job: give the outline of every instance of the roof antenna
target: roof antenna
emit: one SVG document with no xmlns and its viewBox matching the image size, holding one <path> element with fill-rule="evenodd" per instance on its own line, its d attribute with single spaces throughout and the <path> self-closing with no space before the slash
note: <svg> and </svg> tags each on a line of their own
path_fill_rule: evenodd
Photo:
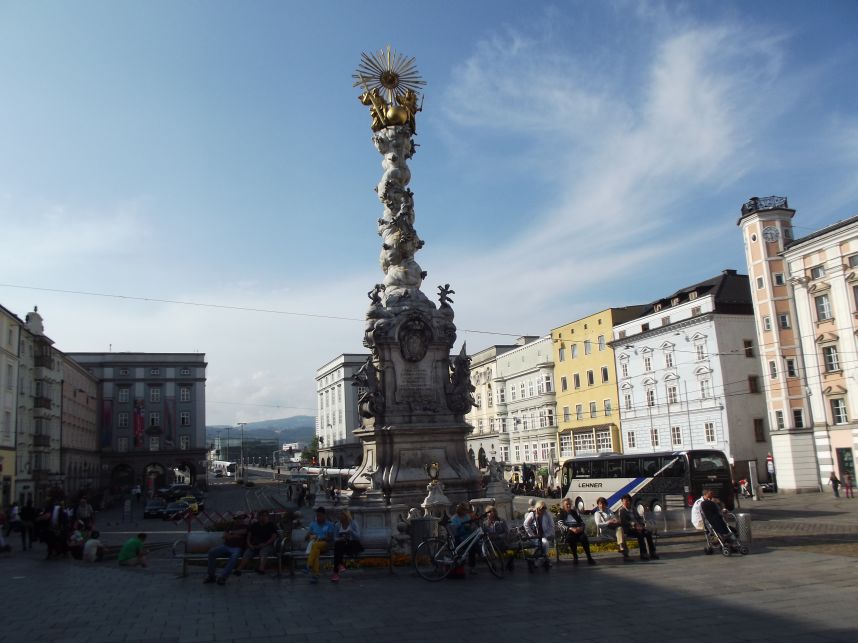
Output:
<svg viewBox="0 0 858 643">
<path fill-rule="evenodd" d="M 109 352 L 112 352 L 112 344 L 113 343 L 109 344 Z"/>
</svg>

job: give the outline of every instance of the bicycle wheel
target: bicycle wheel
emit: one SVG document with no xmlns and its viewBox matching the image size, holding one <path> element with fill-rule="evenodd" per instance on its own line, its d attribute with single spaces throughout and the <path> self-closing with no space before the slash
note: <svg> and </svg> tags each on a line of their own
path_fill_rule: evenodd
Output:
<svg viewBox="0 0 858 643">
<path fill-rule="evenodd" d="M 415 552 L 413 563 L 415 570 L 420 577 L 428 581 L 438 581 L 446 578 L 455 565 L 455 559 L 454 554 L 445 540 L 440 538 L 430 538 L 420 544 Z"/>
<path fill-rule="evenodd" d="M 489 569 L 493 575 L 499 578 L 503 578 L 504 574 L 504 563 L 502 554 L 499 553 L 490 539 L 485 538 L 482 543 L 482 554 Z"/>
</svg>

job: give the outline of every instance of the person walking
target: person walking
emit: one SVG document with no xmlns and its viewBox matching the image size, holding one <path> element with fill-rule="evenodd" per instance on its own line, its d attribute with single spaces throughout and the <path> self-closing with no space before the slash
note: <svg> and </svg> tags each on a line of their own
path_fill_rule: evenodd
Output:
<svg viewBox="0 0 858 643">
<path fill-rule="evenodd" d="M 33 505 L 32 500 L 28 500 L 26 504 L 21 510 L 21 530 L 22 550 L 31 550 L 35 529 L 37 513 Z"/>
<path fill-rule="evenodd" d="M 839 498 L 839 493 L 840 481 L 833 470 L 830 475 L 828 484 L 832 487 L 833 493 L 835 498 Z"/>
<path fill-rule="evenodd" d="M 854 498 L 853 487 L 853 479 L 851 473 L 845 472 L 844 474 L 843 481 L 842 481 L 846 498 Z"/>
</svg>

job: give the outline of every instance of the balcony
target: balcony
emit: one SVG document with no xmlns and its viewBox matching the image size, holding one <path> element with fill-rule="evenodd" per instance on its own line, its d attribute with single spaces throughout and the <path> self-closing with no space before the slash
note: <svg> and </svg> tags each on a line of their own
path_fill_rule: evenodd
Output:
<svg viewBox="0 0 858 643">
<path fill-rule="evenodd" d="M 45 434 L 37 434 L 33 436 L 33 447 L 37 448 L 41 448 L 50 447 L 50 436 Z"/>
<path fill-rule="evenodd" d="M 773 196 L 760 198 L 756 196 L 752 198 L 742 206 L 741 212 L 742 216 L 755 212 L 774 209 L 788 209 L 787 197 Z"/>
<path fill-rule="evenodd" d="M 50 410 L 52 407 L 52 402 L 50 398 L 42 396 L 38 396 L 34 398 L 34 404 L 35 408 L 41 409 L 45 409 Z"/>
</svg>

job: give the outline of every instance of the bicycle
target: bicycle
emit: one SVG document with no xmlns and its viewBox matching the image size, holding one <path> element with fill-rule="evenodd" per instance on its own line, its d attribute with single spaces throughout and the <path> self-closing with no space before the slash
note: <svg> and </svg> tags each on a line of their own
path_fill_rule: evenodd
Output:
<svg viewBox="0 0 858 643">
<path fill-rule="evenodd" d="M 473 547 L 479 546 L 479 550 L 491 573 L 498 578 L 503 578 L 504 568 L 502 556 L 497 550 L 483 527 L 482 520 L 488 515 L 484 513 L 475 519 L 478 527 L 460 543 L 456 545 L 453 536 L 447 531 L 446 537 L 433 537 L 421 542 L 415 551 L 413 563 L 415 570 L 420 577 L 428 581 L 439 581 L 447 577 L 454 569 L 463 565 L 468 558 L 470 552 Z"/>
</svg>

